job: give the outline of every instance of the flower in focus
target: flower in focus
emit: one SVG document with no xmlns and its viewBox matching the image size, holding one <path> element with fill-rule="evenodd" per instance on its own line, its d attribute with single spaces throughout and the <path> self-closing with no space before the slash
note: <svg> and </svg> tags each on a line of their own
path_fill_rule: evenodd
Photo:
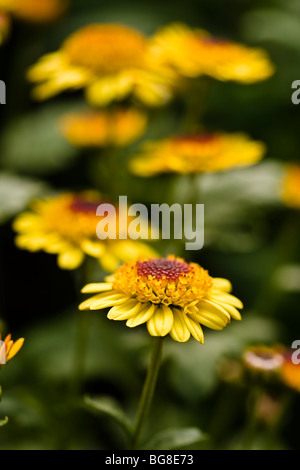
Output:
<svg viewBox="0 0 300 470">
<path fill-rule="evenodd" d="M 61 126 L 62 132 L 66 139 L 74 145 L 78 147 L 91 147 L 116 146 L 125 146 L 129 145 L 139 138 L 144 133 L 147 123 L 147 118 L 145 114 L 135 109 L 128 109 L 126 110 L 102 111 L 88 111 L 69 114 L 63 117 L 61 121 Z"/>
<path fill-rule="evenodd" d="M 283 182 L 282 193 L 282 198 L 284 203 L 289 207 L 297 209 L 300 209 L 300 165 L 290 164 L 287 168 L 285 174 Z"/>
<path fill-rule="evenodd" d="M 66 193 L 43 200 L 35 200 L 31 205 L 31 211 L 20 214 L 15 220 L 13 225 L 15 230 L 18 234 L 16 238 L 16 244 L 19 248 L 28 250 L 33 252 L 41 250 L 51 254 L 58 254 L 58 266 L 63 269 L 75 269 L 81 265 L 86 255 L 96 258 L 104 269 L 109 272 L 115 271 L 121 263 L 139 258 L 141 256 L 156 256 L 156 251 L 141 241 L 126 239 L 126 233 L 121 238 L 100 240 L 97 236 L 97 224 L 105 218 L 95 214 L 99 205 L 107 202 L 102 199 L 100 194 L 96 192 L 85 192 L 83 193 Z M 116 206 L 116 217 L 119 222 L 123 216 Z M 145 221 L 145 230 L 149 226 Z"/>
<path fill-rule="evenodd" d="M 249 369 L 253 371 L 261 372 L 266 373 L 271 373 L 278 372 L 282 366 L 284 362 L 284 348 L 281 346 L 273 346 L 271 347 L 263 345 L 258 345 L 249 347 L 244 351 L 243 358 L 244 365 Z"/>
<path fill-rule="evenodd" d="M 80 304 L 79 309 L 83 310 L 87 309 L 94 310 L 109 308 L 108 318 L 114 320 L 125 320 L 128 327 L 134 327 L 146 323 L 148 331 L 151 336 L 165 336 L 169 334 L 175 341 L 182 342 L 188 341 L 191 335 L 200 343 L 204 343 L 203 326 L 216 330 L 221 330 L 229 323 L 232 317 L 238 320 L 242 319 L 237 309 L 243 307 L 242 302 L 231 294 L 232 285 L 228 280 L 220 278 L 212 278 L 205 269 L 195 263 L 187 263 L 182 259 L 171 255 L 166 258 L 142 258 L 136 261 L 127 263 L 122 266 L 103 283 L 87 284 L 81 292 L 97 294 Z"/>
<path fill-rule="evenodd" d="M 262 142 L 250 140 L 245 134 L 239 133 L 228 134 L 224 133 L 215 133 L 211 134 L 185 135 L 172 137 L 159 141 L 146 143 L 139 154 L 130 161 L 130 169 L 135 175 L 147 177 L 165 172 L 190 173 L 220 171 L 254 164 L 261 160 L 265 152 L 265 146 Z"/>
<path fill-rule="evenodd" d="M 11 341 L 11 337 L 10 333 L 2 342 L 1 339 L 1 332 L 0 335 L 0 367 L 5 364 L 9 362 L 19 351 L 22 347 L 24 342 L 24 338 L 20 338 L 15 343 L 12 339 Z"/>
<path fill-rule="evenodd" d="M 11 25 L 11 22 L 9 17 L 5 12 L 0 10 L 0 47 L 6 39 L 9 33 Z"/>
<path fill-rule="evenodd" d="M 114 24 L 93 24 L 80 29 L 67 38 L 62 45 L 59 51 L 44 56 L 29 70 L 28 77 L 30 81 L 38 84 L 34 91 L 34 97 L 41 100 L 46 99 L 66 90 L 85 88 L 88 101 L 94 106 L 105 106 L 115 100 L 120 101 L 132 94 L 148 105 L 160 105 L 165 103 L 171 98 L 171 85 L 174 81 L 174 72 L 162 66 L 158 67 L 154 62 L 149 52 L 148 41 L 140 32 L 124 25 Z"/>
<path fill-rule="evenodd" d="M 0 9 L 15 17 L 20 19 L 26 21 L 34 23 L 41 23 L 48 22 L 52 21 L 56 19 L 65 11 L 68 4 L 68 0 L 0 0 Z"/>
<path fill-rule="evenodd" d="M 169 66 L 185 77 L 195 77 L 207 75 L 216 79 L 224 81 L 233 80 L 241 83 L 248 84 L 267 79 L 274 73 L 274 67 L 265 51 L 259 48 L 252 48 L 230 41 L 211 36 L 207 31 L 196 29 L 192 29 L 183 24 L 172 24 L 161 29 L 153 36 L 151 46 L 151 52 L 162 65 Z"/>
</svg>

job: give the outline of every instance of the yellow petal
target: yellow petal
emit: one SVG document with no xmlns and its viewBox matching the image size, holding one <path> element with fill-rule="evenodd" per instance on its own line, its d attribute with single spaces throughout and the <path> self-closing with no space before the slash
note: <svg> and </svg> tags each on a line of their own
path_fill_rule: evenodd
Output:
<svg viewBox="0 0 300 470">
<path fill-rule="evenodd" d="M 131 300 L 130 297 L 127 297 L 123 294 L 113 294 L 115 295 L 105 297 L 95 301 L 90 305 L 90 309 L 92 310 L 96 310 L 111 307 L 116 305 L 125 304 L 130 300 Z"/>
<path fill-rule="evenodd" d="M 9 355 L 8 353 L 6 360 L 7 358 L 7 362 L 8 361 L 16 355 L 22 347 L 24 342 L 24 338 L 20 338 L 14 343 L 10 350 Z"/>
<path fill-rule="evenodd" d="M 183 317 L 185 314 L 181 311 L 178 309 L 173 309 L 173 317 L 174 319 L 172 328 L 170 332 L 170 336 L 176 341 L 181 342 L 185 342 L 189 340 L 190 336 L 190 332 L 185 321 Z"/>
<path fill-rule="evenodd" d="M 222 306 L 222 302 L 229 304 L 241 309 L 243 308 L 243 303 L 236 297 L 230 294 L 224 293 L 216 294 L 218 293 L 211 293 L 213 294 L 209 295 L 209 299 L 214 300 L 221 304 Z"/>
<path fill-rule="evenodd" d="M 132 86 L 132 81 L 131 77 L 124 76 L 117 76 L 113 78 L 111 77 L 104 78 L 99 80 L 95 82 L 87 88 L 86 92 L 86 96 L 89 103 L 96 106 L 105 106 L 115 99 L 119 100 L 123 98 L 131 92 Z"/>
<path fill-rule="evenodd" d="M 156 307 L 153 314 L 147 323 L 148 332 L 153 336 L 166 336 L 170 331 L 173 325 L 173 314 L 171 309 L 165 305 L 162 304 Z"/>
<path fill-rule="evenodd" d="M 107 318 L 119 321 L 128 320 L 137 315 L 141 309 L 141 303 L 136 300 L 132 300 L 125 303 L 127 304 L 116 305 L 110 309 L 108 313 Z"/>
<path fill-rule="evenodd" d="M 230 316 L 225 308 L 224 308 L 220 305 L 214 302 L 207 300 L 202 299 L 197 305 L 197 307 L 200 312 L 203 310 L 211 313 L 223 319 L 225 320 L 223 321 L 229 320 L 230 322 Z"/>
<path fill-rule="evenodd" d="M 66 269 L 70 270 L 75 269 L 80 266 L 83 261 L 84 257 L 84 253 L 80 249 L 76 248 L 71 249 L 71 248 L 67 251 L 65 251 L 59 254 L 58 259 L 58 264 L 61 269 Z"/>
<path fill-rule="evenodd" d="M 204 342 L 204 336 L 203 331 L 199 323 L 195 321 L 187 315 L 186 314 L 183 318 L 190 332 L 195 339 L 199 342 L 203 344 Z"/>
<path fill-rule="evenodd" d="M 219 289 L 222 291 L 227 292 L 231 292 L 232 288 L 232 285 L 230 281 L 226 279 L 220 278 L 213 278 L 213 286 L 215 289 Z"/>
<path fill-rule="evenodd" d="M 90 283 L 83 287 L 84 288 L 80 291 L 83 293 L 94 293 L 111 290 L 112 288 L 112 283 Z"/>
<path fill-rule="evenodd" d="M 99 259 L 99 262 L 104 270 L 107 272 L 113 272 L 117 270 L 119 266 L 120 262 L 118 258 L 112 253 L 110 251 L 106 251 Z"/>
<path fill-rule="evenodd" d="M 81 245 L 83 251 L 87 254 L 93 257 L 98 258 L 102 256 L 105 250 L 105 244 L 99 241 L 93 242 L 89 240 L 85 240 Z"/>
<path fill-rule="evenodd" d="M 13 229 L 18 232 L 25 232 L 29 230 L 36 230 L 40 228 L 41 222 L 41 217 L 36 214 L 31 213 L 29 212 L 25 212 L 17 217 L 14 221 L 13 224 Z"/>
<path fill-rule="evenodd" d="M 208 313 L 210 312 L 204 312 L 202 313 L 202 311 L 197 314 L 195 313 L 189 315 L 189 317 L 193 319 L 194 321 L 214 330 L 222 330 L 227 324 L 221 319 L 217 317 L 211 316 L 213 315 Z"/>
<path fill-rule="evenodd" d="M 147 322 L 152 316 L 156 310 L 156 306 L 153 304 L 148 304 L 141 304 L 140 311 L 133 317 L 126 322 L 126 326 L 131 327 L 135 327 Z"/>
<path fill-rule="evenodd" d="M 241 315 L 239 311 L 233 306 L 228 304 L 222 303 L 223 307 L 228 311 L 232 318 L 234 318 L 236 320 L 241 320 Z"/>
</svg>

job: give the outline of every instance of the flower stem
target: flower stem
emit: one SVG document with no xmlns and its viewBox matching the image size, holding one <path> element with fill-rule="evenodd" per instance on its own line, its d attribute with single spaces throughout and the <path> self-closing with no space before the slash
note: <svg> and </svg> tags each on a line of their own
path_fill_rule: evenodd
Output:
<svg viewBox="0 0 300 470">
<path fill-rule="evenodd" d="M 146 378 L 142 392 L 139 404 L 136 421 L 133 433 L 132 442 L 132 449 L 137 449 L 141 436 L 143 427 L 144 427 L 150 408 L 154 392 L 161 360 L 162 352 L 163 341 L 164 337 L 155 337 L 154 340 L 153 348 L 150 362 Z"/>
<path fill-rule="evenodd" d="M 72 390 L 75 396 L 81 394 L 83 390 L 85 367 L 91 322 L 91 312 L 87 310 L 77 312 L 76 334 L 74 346 L 74 365 L 72 386 Z M 79 293 L 84 285 L 89 281 L 89 260 L 86 259 L 80 268 L 78 274 Z"/>
</svg>

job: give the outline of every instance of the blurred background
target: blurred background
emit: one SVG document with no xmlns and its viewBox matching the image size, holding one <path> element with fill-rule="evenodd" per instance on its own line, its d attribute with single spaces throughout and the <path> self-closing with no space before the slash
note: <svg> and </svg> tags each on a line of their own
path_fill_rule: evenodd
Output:
<svg viewBox="0 0 300 470">
<path fill-rule="evenodd" d="M 109 417 L 95 414 L 69 395 L 69 384 L 72 376 L 81 282 L 77 271 L 65 271 L 58 268 L 56 258 L 43 252 L 33 254 L 15 247 L 12 223 L 15 216 L 24 210 L 33 198 L 42 196 L 53 190 L 98 189 L 113 200 L 126 194 L 129 201 L 147 204 L 184 201 L 189 189 L 188 177 L 168 175 L 144 179 L 128 174 L 127 161 L 143 140 L 163 137 L 178 130 L 182 117 L 182 104 L 175 100 L 165 107 L 150 111 L 148 130 L 141 139 L 124 150 L 115 169 L 113 185 L 102 150 L 87 151 L 74 147 L 62 137 L 57 123 L 62 115 L 82 105 L 83 92 L 65 93 L 44 102 L 34 102 L 31 97 L 31 86 L 26 79 L 26 70 L 44 54 L 57 50 L 68 35 L 80 27 L 95 22 L 123 23 L 150 35 L 162 26 L 177 21 L 208 30 L 213 34 L 252 46 L 261 46 L 269 52 L 277 72 L 268 80 L 247 86 L 229 82 L 212 82 L 205 100 L 200 118 L 207 128 L 231 132 L 242 131 L 267 145 L 267 154 L 261 163 L 245 169 L 204 175 L 201 181 L 201 203 L 205 203 L 205 247 L 197 252 L 175 253 L 204 266 L 212 276 L 231 279 L 233 292 L 245 305 L 242 322 L 234 322 L 222 332 L 206 331 L 204 346 L 192 340 L 184 344 L 166 340 L 163 363 L 150 418 L 145 433 L 150 437 L 156 432 L 169 427 L 199 427 L 210 438 L 189 448 L 241 448 L 240 436 L 249 424 L 249 391 L 253 385 L 240 379 L 240 360 L 246 347 L 255 344 L 283 344 L 289 348 L 300 335 L 299 309 L 300 289 L 299 211 L 286 208 L 279 197 L 285 163 L 300 163 L 299 108 L 291 103 L 291 83 L 300 78 L 300 4 L 295 0 L 220 0 L 152 1 L 147 4 L 136 1 L 71 0 L 68 10 L 58 19 L 48 24 L 39 25 L 13 18 L 9 38 L 0 48 L 0 78 L 7 84 L 7 104 L 0 107 L 0 293 L 1 330 L 12 333 L 14 339 L 25 336 L 25 343 L 19 354 L 0 374 L 3 395 L 0 407 L 0 417 L 9 416 L 9 423 L 0 430 L 0 449 L 123 449 L 125 444 L 123 432 Z M 145 374 L 151 340 L 144 327 L 131 330 L 122 322 L 110 322 L 103 311 L 92 314 L 85 374 L 84 393 L 111 396 L 121 404 L 129 416 L 134 415 Z M 299 391 L 290 389 L 279 390 L 274 386 L 255 434 L 249 446 L 254 448 L 299 449 L 298 426 L 300 415 Z M 276 427 L 271 418 L 287 393 L 290 398 Z M 161 241 L 157 246 L 163 255 L 175 252 L 173 242 Z M 92 278 L 102 280 L 103 272 L 95 265 Z"/>
</svg>

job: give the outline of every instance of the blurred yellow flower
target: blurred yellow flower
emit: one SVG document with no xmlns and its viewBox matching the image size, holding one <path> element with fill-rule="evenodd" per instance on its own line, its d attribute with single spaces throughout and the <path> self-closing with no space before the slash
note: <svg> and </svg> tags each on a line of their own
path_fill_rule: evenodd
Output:
<svg viewBox="0 0 300 470">
<path fill-rule="evenodd" d="M 283 181 L 282 190 L 282 198 L 284 203 L 289 207 L 297 209 L 300 209 L 300 165 L 295 164 L 291 164 L 286 167 L 286 169 Z"/>
<path fill-rule="evenodd" d="M 32 210 L 21 214 L 15 219 L 13 226 L 17 233 L 16 244 L 19 248 L 28 250 L 33 252 L 42 250 L 49 254 L 58 254 L 58 264 L 60 268 L 72 270 L 80 266 L 87 255 L 98 259 L 103 269 L 109 272 L 115 271 L 122 262 L 134 260 L 142 256 L 157 256 L 156 251 L 144 243 L 136 240 L 124 239 L 111 239 L 99 240 L 96 232 L 98 223 L 104 218 L 96 215 L 97 206 L 105 202 L 97 192 L 86 192 L 84 193 L 66 193 L 43 200 L 36 200 L 31 205 Z M 116 206 L 116 214 L 119 219 L 123 215 Z M 148 231 L 148 220 L 145 225 Z"/>
<path fill-rule="evenodd" d="M 24 342 L 24 338 L 20 338 L 15 343 L 11 338 L 11 334 L 7 335 L 5 339 L 1 341 L 1 332 L 0 335 L 0 367 L 10 361 L 19 351 L 22 347 Z"/>
<path fill-rule="evenodd" d="M 50 22 L 56 19 L 65 11 L 68 4 L 68 0 L 0 0 L 0 9 L 5 11 L 20 19 L 31 22 L 36 23 Z"/>
<path fill-rule="evenodd" d="M 164 139 L 160 141 L 146 143 L 142 148 L 140 153 L 132 159 L 129 165 L 131 172 L 139 176 L 148 177 L 162 173 L 173 172 L 186 174 L 187 173 L 209 172 L 220 171 L 254 164 L 262 159 L 266 150 L 265 146 L 262 142 L 250 140 L 247 135 L 240 133 L 235 133 L 229 134 L 221 133 L 176 136 Z"/>
<path fill-rule="evenodd" d="M 220 278 L 212 278 L 205 269 L 195 263 L 187 263 L 182 259 L 171 255 L 166 258 L 142 258 L 134 262 L 127 263 L 122 266 L 112 275 L 107 278 L 107 282 L 103 283 L 88 284 L 83 288 L 82 293 L 97 293 L 79 305 L 79 310 L 87 309 L 94 310 L 109 308 L 108 318 L 114 320 L 125 320 L 128 327 L 134 327 L 146 323 L 148 331 L 151 336 L 165 336 L 169 334 L 175 341 L 182 342 L 188 341 L 191 335 L 201 343 L 205 342 L 201 324 L 215 330 L 222 330 L 230 321 L 232 317 L 240 321 L 241 317 L 237 308 L 242 308 L 244 304 L 238 299 L 230 294 L 232 287 L 228 280 Z"/>
<path fill-rule="evenodd" d="M 196 29 L 191 29 L 187 25 L 174 23 L 161 29 L 153 36 L 151 46 L 151 52 L 162 65 L 171 67 L 179 73 L 186 77 L 197 77 L 203 75 L 207 75 L 219 80 L 231 80 L 246 84 L 268 79 L 274 72 L 274 67 L 265 51 L 259 48 L 252 48 L 230 41 L 211 36 L 207 31 Z"/>
<path fill-rule="evenodd" d="M 11 25 L 11 21 L 9 16 L 3 11 L 2 12 L 0 8 L 0 46 L 6 39 L 9 33 Z"/>
<path fill-rule="evenodd" d="M 139 138 L 145 131 L 147 123 L 147 115 L 136 109 L 131 109 L 121 109 L 110 111 L 98 111 L 92 110 L 79 112 L 63 116 L 61 123 L 61 130 L 66 139 L 76 146 L 81 147 L 127 146 Z"/>
<path fill-rule="evenodd" d="M 75 32 L 64 41 L 59 51 L 44 56 L 29 70 L 28 75 L 29 80 L 38 84 L 33 92 L 36 99 L 43 100 L 69 89 L 78 89 L 85 88 L 88 101 L 94 106 L 105 106 L 115 100 L 119 101 L 132 94 L 137 98 L 148 105 L 160 105 L 166 103 L 171 97 L 171 85 L 174 80 L 174 74 L 169 69 L 156 65 L 150 56 L 147 39 L 138 31 L 124 25 L 114 24 L 91 24 Z"/>
</svg>

